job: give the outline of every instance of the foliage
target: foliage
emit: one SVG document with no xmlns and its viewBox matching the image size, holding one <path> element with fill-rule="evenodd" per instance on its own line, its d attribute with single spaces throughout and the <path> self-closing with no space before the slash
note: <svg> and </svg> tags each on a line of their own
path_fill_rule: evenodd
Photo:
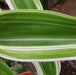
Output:
<svg viewBox="0 0 76 75">
<path fill-rule="evenodd" d="M 0 36 L 1 36 L 0 39 L 1 42 L 0 43 L 1 44 L 0 49 L 0 55 L 1 53 L 3 57 L 8 58 L 9 56 L 9 59 L 14 60 L 14 59 L 18 61 L 22 60 L 25 61 L 31 61 L 28 59 L 42 59 L 38 61 L 42 61 L 43 58 L 45 62 L 45 59 L 51 59 L 62 60 L 59 58 L 70 57 L 75 57 L 76 55 L 75 51 L 76 47 L 75 42 L 76 44 L 75 36 L 76 38 L 76 27 L 75 29 L 76 22 L 76 18 L 69 16 L 54 12 L 50 11 L 30 10 L 16 10 L 12 11 L 8 11 L 0 13 L 0 27 L 1 25 Z M 52 61 L 54 60 L 49 60 Z"/>
<path fill-rule="evenodd" d="M 69 59 L 67 58 L 68 56 L 70 60 L 73 57 L 74 60 L 76 55 L 75 53 L 76 45 L 75 46 L 76 40 L 76 26 L 75 28 L 76 22 L 76 18 L 62 14 L 50 11 L 44 11 L 42 10 L 43 8 L 39 0 L 20 0 L 6 0 L 7 3 L 10 9 L 14 11 L 10 11 L 1 12 L 0 15 L 0 50 L 0 55 L 1 57 L 22 62 L 27 61 L 35 61 L 33 63 L 37 71 L 38 75 L 50 75 L 48 74 L 55 75 L 59 75 L 60 71 L 60 63 L 58 62 L 37 62 L 40 61 L 50 61 L 63 60 L 65 56 L 66 58 L 64 59 Z M 39 10 L 16 10 L 18 9 L 41 9 Z M 8 72 L 8 70 L 13 74 L 10 69 L 6 67 L 7 70 L 6 71 Z M 45 2 L 41 1 L 43 4 L 44 6 L 44 3 Z M 2 67 L 1 69 L 3 71 L 4 71 Z M 4 63 L 3 61 L 0 63 Z M 6 74 L 3 75 L 6 75 L 7 73 Z M 46 3 L 47 5 L 47 2 Z"/>
<path fill-rule="evenodd" d="M 14 74 L 10 69 L 4 62 L 0 60 L 0 75 L 14 75 Z"/>
</svg>

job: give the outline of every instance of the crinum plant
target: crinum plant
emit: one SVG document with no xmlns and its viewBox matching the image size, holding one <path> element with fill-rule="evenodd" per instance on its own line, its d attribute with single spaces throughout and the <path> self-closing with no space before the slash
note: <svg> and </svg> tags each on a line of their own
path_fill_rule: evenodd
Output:
<svg viewBox="0 0 76 75">
<path fill-rule="evenodd" d="M 63 14 L 51 11 L 43 10 L 43 9 L 41 2 L 44 2 L 45 1 L 35 0 L 5 0 L 8 5 L 10 9 L 11 10 L 7 11 L 0 12 L 0 57 L 5 58 L 11 60 L 22 62 L 32 62 L 34 65 L 37 71 L 37 74 L 40 75 L 59 75 L 60 71 L 60 62 L 57 61 L 64 60 L 72 60 L 76 59 L 76 25 L 76 18 Z M 0 75 L 14 75 L 14 74 L 3 61 L 0 61 L 0 70 L 1 74 Z M 4 70 L 5 68 L 6 66 L 6 70 Z M 48 0 L 44 0 L 46 1 Z"/>
</svg>

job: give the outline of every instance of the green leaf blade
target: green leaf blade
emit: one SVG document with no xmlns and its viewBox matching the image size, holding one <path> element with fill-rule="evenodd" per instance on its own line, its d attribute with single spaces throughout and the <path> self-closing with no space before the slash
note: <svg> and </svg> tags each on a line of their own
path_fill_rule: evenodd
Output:
<svg viewBox="0 0 76 75">
<path fill-rule="evenodd" d="M 2 50 L 4 49 L 0 50 L 0 53 L 2 57 L 5 56 L 3 57 L 11 60 L 22 61 L 49 61 L 62 60 L 69 60 L 69 57 L 71 61 L 71 59 L 73 60 L 76 58 L 72 58 L 70 57 L 76 57 L 76 49 L 69 49 L 55 50 L 48 50 L 44 51 L 46 50 L 32 51 L 17 51 L 13 50 L 15 51 L 11 50 Z"/>
<path fill-rule="evenodd" d="M 68 57 L 75 57 L 76 55 L 75 51 L 76 47 L 76 18 L 74 17 L 69 16 L 62 14 L 50 11 L 46 11 L 32 10 L 17 10 L 13 11 L 10 11 L 4 12 L 0 14 L 0 46 L 0 53 L 5 55 L 8 56 L 13 57 L 19 59 L 25 59 L 26 62 L 26 59 L 48 59 L 46 60 L 50 59 L 61 60 L 61 58 Z M 6 52 L 7 51 L 9 52 Z"/>
<path fill-rule="evenodd" d="M 26 35 L 26 38 L 30 36 L 32 39 L 33 38 L 39 37 L 41 38 L 45 37 L 43 38 L 58 38 L 69 39 L 73 39 L 71 38 L 75 39 L 76 35 L 75 34 L 75 28 L 76 30 L 75 26 L 76 22 L 75 23 L 76 19 L 67 18 L 67 15 L 66 17 L 62 17 L 65 15 L 60 16 L 56 15 L 56 12 L 55 15 L 51 12 L 34 11 L 34 12 L 31 10 L 28 11 L 19 12 L 15 12 L 11 11 L 10 14 L 8 11 L 7 13 L 9 14 L 5 14 L 1 16 L 3 17 L 0 17 L 0 23 L 4 25 L 6 25 L 6 29 L 3 29 L 6 31 L 2 34 L 0 34 L 1 35 L 2 35 L 1 37 L 5 35 L 7 39 L 8 38 L 9 38 L 7 34 L 9 33 L 7 32 L 10 31 L 9 34 L 10 37 L 13 38 L 19 38 L 21 36 L 23 38 L 25 38 Z M 53 14 L 48 14 L 48 13 L 52 13 Z M 56 19 L 53 18 L 57 17 L 56 18 Z M 4 34 L 6 32 L 6 35 Z M 2 29 L 4 26 L 1 28 Z M 6 30 L 8 29 L 8 31 Z M 19 35 L 18 33 L 19 31 Z M 31 36 L 29 35 L 33 35 Z"/>
<path fill-rule="evenodd" d="M 0 61 L 0 75 L 14 75 L 14 74 L 6 64 L 1 60 Z"/>
<path fill-rule="evenodd" d="M 48 74 L 52 75 L 56 75 L 56 66 L 55 62 L 43 62 L 39 63 L 44 73 L 44 75 L 50 75 Z"/>
<path fill-rule="evenodd" d="M 6 1 L 8 5 L 11 10 L 18 9 L 38 9 L 42 10 L 43 8 L 40 1 L 38 0 L 8 0 L 10 1 L 7 0 Z"/>
</svg>

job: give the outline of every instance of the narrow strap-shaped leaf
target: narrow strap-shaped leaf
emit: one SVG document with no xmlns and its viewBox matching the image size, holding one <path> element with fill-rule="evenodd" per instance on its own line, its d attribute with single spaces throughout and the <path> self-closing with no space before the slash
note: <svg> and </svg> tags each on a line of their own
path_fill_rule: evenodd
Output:
<svg viewBox="0 0 76 75">
<path fill-rule="evenodd" d="M 45 75 L 59 75 L 60 71 L 59 73 L 58 71 L 60 67 L 58 67 L 59 62 L 41 62 L 39 63 L 41 67 L 44 74 Z"/>
<path fill-rule="evenodd" d="M 11 10 L 18 9 L 38 9 L 42 10 L 43 8 L 41 4 L 40 0 L 6 0 L 6 2 Z"/>
<path fill-rule="evenodd" d="M 73 17 L 58 13 L 55 12 L 34 10 L 16 10 L 14 11 L 9 11 L 1 13 L 0 14 L 0 56 L 10 59 L 13 58 L 12 60 L 23 61 L 32 61 L 30 60 L 37 61 L 46 61 L 63 60 L 66 56 L 67 58 L 65 59 L 75 59 L 76 55 L 76 18 L 74 17 Z M 48 59 L 52 59 L 53 60 L 48 60 Z M 9 58 L 10 57 L 12 58 Z"/>
<path fill-rule="evenodd" d="M 10 69 L 1 59 L 0 61 L 0 75 L 14 75 L 12 71 Z"/>
<path fill-rule="evenodd" d="M 56 75 L 59 75 L 61 70 L 61 66 L 60 61 L 55 61 L 51 63 L 55 63 L 56 65 Z"/>
<path fill-rule="evenodd" d="M 38 75 L 44 75 L 43 71 L 39 63 L 40 62 L 35 61 L 37 62 L 32 62 L 36 69 Z"/>
<path fill-rule="evenodd" d="M 40 0 L 43 6 L 43 8 L 47 10 L 48 8 L 48 0 Z"/>
<path fill-rule="evenodd" d="M 37 71 L 38 75 L 59 75 L 60 71 L 60 62 L 38 62 L 40 63 L 36 62 L 33 62 L 33 64 L 34 64 Z"/>
</svg>

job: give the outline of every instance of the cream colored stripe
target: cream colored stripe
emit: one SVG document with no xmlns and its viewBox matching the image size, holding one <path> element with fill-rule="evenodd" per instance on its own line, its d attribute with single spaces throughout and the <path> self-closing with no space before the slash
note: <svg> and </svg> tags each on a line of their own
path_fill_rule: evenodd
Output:
<svg viewBox="0 0 76 75">
<path fill-rule="evenodd" d="M 40 66 L 38 62 L 32 62 L 34 65 L 36 69 L 37 73 L 37 75 L 44 75 Z"/>
<path fill-rule="evenodd" d="M 27 38 L 23 39 L 0 39 L 0 41 L 76 41 L 76 39 L 54 39 L 50 38 L 52 39 L 46 38 L 39 38 L 41 39 L 37 38 L 32 38 L 30 39 Z"/>
<path fill-rule="evenodd" d="M 11 2 L 11 0 L 5 0 L 10 9 L 10 10 L 14 10 L 14 6 L 13 5 Z"/>
<path fill-rule="evenodd" d="M 21 51 L 37 51 L 41 50 L 39 51 L 44 50 L 42 51 L 47 50 L 59 50 L 68 49 L 72 49 L 76 48 L 76 44 L 71 44 L 73 45 L 64 45 L 52 46 L 24 46 L 26 47 L 20 46 L 4 46 L 0 45 L 0 49 L 6 50 L 10 50 Z"/>
<path fill-rule="evenodd" d="M 42 4 L 41 4 L 40 0 L 33 0 L 33 1 L 38 9 L 39 10 L 43 10 Z"/>
</svg>

